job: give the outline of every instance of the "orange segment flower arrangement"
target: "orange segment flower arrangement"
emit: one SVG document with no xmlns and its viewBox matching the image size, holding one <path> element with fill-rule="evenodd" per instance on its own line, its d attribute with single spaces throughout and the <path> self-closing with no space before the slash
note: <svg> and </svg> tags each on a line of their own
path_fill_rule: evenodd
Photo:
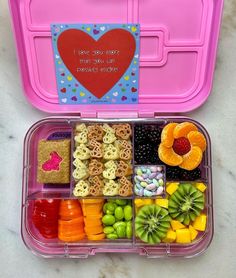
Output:
<svg viewBox="0 0 236 278">
<path fill-rule="evenodd" d="M 205 150 L 207 145 L 206 140 L 204 136 L 193 123 L 189 122 L 184 122 L 179 124 L 177 123 L 172 123 L 168 124 L 163 128 L 161 136 L 161 143 L 158 149 L 158 154 L 161 161 L 168 165 L 173 166 L 178 166 L 186 170 L 192 170 L 198 167 L 202 160 L 203 154 Z"/>
</svg>

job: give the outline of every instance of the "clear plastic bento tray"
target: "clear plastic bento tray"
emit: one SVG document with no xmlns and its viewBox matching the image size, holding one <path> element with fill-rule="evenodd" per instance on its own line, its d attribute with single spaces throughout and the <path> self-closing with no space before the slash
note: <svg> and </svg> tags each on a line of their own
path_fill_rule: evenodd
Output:
<svg viewBox="0 0 236 278">
<path fill-rule="evenodd" d="M 31 127 L 26 136 L 24 146 L 24 163 L 23 186 L 22 211 L 22 238 L 29 249 L 36 254 L 46 257 L 86 257 L 101 252 L 114 252 L 135 253 L 152 257 L 172 257 L 176 256 L 191 257 L 202 253 L 209 245 L 212 239 L 214 230 L 211 170 L 211 150 L 210 139 L 205 129 L 198 122 L 182 117 L 162 117 L 154 119 L 128 119 L 124 120 L 112 119 L 85 119 L 74 117 L 58 117 L 45 119 L 40 121 Z M 194 123 L 206 138 L 207 146 L 203 159 L 200 165 L 201 175 L 194 183 L 204 183 L 208 189 L 204 192 L 205 200 L 205 205 L 203 211 L 207 216 L 207 226 L 204 232 L 200 232 L 195 240 L 188 244 L 170 243 L 149 244 L 141 241 L 136 237 L 135 230 L 135 199 L 150 199 L 149 197 L 141 197 L 134 194 L 128 197 L 113 196 L 115 197 L 100 196 L 95 198 L 108 200 L 117 199 L 131 199 L 133 211 L 132 224 L 133 233 L 131 239 L 117 239 L 113 240 L 107 239 L 96 241 L 91 241 L 86 238 L 77 242 L 63 242 L 57 238 L 51 239 L 44 238 L 35 227 L 32 220 L 33 206 L 35 200 L 48 199 L 78 199 L 73 194 L 74 183 L 72 177 L 70 184 L 59 185 L 42 184 L 38 183 L 36 178 L 37 172 L 37 147 L 40 140 L 45 139 L 49 140 L 67 138 L 73 142 L 73 127 L 77 124 L 86 123 L 84 124 L 125 123 L 129 123 L 133 128 L 137 125 L 141 125 L 164 126 L 171 122 L 181 123 L 186 121 Z M 84 198 L 79 196 L 79 200 L 86 199 L 94 199 L 95 197 L 90 196 Z M 72 145 L 71 150 L 71 159 L 73 162 L 73 154 L 74 148 Z M 132 158 L 132 166 L 135 167 L 135 160 Z M 154 196 L 150 198 L 155 200 L 159 196 Z M 134 147 L 134 135 L 131 143 Z M 167 176 L 167 182 L 172 182 Z M 187 181 L 177 181 L 187 183 Z"/>
</svg>

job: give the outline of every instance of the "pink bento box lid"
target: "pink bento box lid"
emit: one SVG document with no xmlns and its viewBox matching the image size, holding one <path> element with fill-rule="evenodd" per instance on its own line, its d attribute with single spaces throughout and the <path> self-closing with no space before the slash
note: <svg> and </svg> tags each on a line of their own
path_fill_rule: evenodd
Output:
<svg viewBox="0 0 236 278">
<path fill-rule="evenodd" d="M 160 113 L 187 112 L 199 107 L 207 98 L 211 91 L 223 3 L 223 0 L 150 0 L 146 1 L 134 0 L 122 0 L 116 1 L 98 0 L 49 0 L 45 1 L 37 0 L 9 0 L 13 23 L 24 90 L 27 99 L 37 108 L 50 113 L 77 114 L 84 116 L 105 117 L 106 113 L 114 117 L 145 116 L 153 116 Z M 140 23 L 141 29 L 141 39 L 139 104 L 126 105 L 60 105 L 58 101 L 57 89 L 50 29 L 50 23 Z"/>
</svg>

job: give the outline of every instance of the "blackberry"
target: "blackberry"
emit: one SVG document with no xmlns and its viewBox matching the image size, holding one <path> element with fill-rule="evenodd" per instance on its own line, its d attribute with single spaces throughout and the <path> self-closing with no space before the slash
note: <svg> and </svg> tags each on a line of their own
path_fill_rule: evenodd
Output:
<svg viewBox="0 0 236 278">
<path fill-rule="evenodd" d="M 153 150 L 152 146 L 149 144 L 144 144 L 137 146 L 137 148 L 135 150 L 135 162 L 138 164 L 147 164 L 150 157 L 151 157 Z"/>
<path fill-rule="evenodd" d="M 152 144 L 156 144 L 156 145 L 160 144 L 161 140 L 161 129 L 157 127 L 151 127 L 149 131 L 148 129 L 148 138 Z"/>
<path fill-rule="evenodd" d="M 148 139 L 147 136 L 147 128 L 143 125 L 136 125 L 134 131 L 134 142 L 137 144 L 144 142 Z"/>
<path fill-rule="evenodd" d="M 152 149 L 152 153 L 151 153 L 149 158 L 148 160 L 150 164 L 158 165 L 162 165 L 164 163 L 159 159 L 157 149 L 158 149 L 157 147 L 153 147 Z"/>
<path fill-rule="evenodd" d="M 193 181 L 197 180 L 201 178 L 201 172 L 200 168 L 197 168 L 191 171 L 186 170 L 182 169 L 181 170 L 180 174 L 181 176 L 181 180 L 186 181 Z"/>
<path fill-rule="evenodd" d="M 171 181 L 180 180 L 181 180 L 181 169 L 178 167 L 173 167 L 166 165 L 166 179 Z"/>
<path fill-rule="evenodd" d="M 171 167 L 167 165 L 166 166 L 166 176 L 167 180 L 171 180 L 176 181 L 174 180 L 183 181 L 193 181 L 197 180 L 201 178 L 201 172 L 200 168 L 197 168 L 191 171 L 185 170 L 178 167 Z"/>
</svg>

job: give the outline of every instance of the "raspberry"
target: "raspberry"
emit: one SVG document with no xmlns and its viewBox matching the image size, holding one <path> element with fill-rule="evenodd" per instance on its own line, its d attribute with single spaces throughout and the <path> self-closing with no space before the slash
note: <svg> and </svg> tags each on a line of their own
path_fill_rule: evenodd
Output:
<svg viewBox="0 0 236 278">
<path fill-rule="evenodd" d="M 178 155 L 184 155 L 188 153 L 190 151 L 191 147 L 190 143 L 188 139 L 184 137 L 180 137 L 180 138 L 174 140 L 173 149 Z"/>
</svg>

